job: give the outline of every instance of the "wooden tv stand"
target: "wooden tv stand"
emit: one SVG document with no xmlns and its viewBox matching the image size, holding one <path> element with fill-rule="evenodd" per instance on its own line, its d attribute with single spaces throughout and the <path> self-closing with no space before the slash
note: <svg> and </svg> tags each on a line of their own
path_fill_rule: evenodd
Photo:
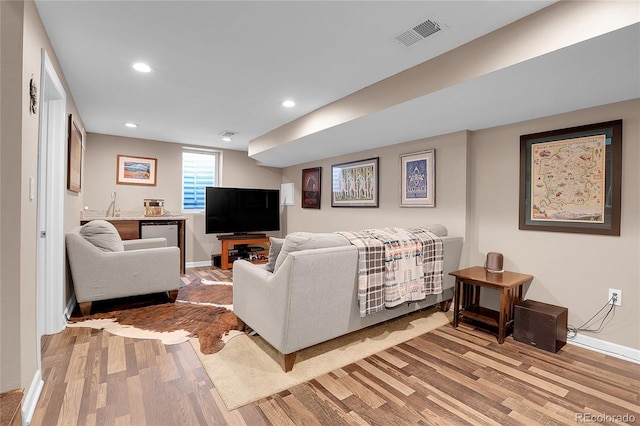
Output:
<svg viewBox="0 0 640 426">
<path fill-rule="evenodd" d="M 270 242 L 269 238 L 263 234 L 248 234 L 244 235 L 219 235 L 218 238 L 221 242 L 221 270 L 227 270 L 232 268 L 233 261 L 229 263 L 229 252 L 230 246 L 255 244 L 260 243 L 268 243 Z M 255 260 L 251 263 L 267 263 L 269 260 Z"/>
</svg>

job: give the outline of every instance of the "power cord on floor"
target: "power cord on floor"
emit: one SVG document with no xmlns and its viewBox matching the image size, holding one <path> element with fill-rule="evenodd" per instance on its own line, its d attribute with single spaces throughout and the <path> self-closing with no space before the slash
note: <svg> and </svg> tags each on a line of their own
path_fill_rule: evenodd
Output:
<svg viewBox="0 0 640 426">
<path fill-rule="evenodd" d="M 570 325 L 568 326 L 567 337 L 571 339 L 575 338 L 579 331 L 584 331 L 598 333 L 603 329 L 605 325 L 609 323 L 615 316 L 615 310 L 614 297 L 613 297 L 607 301 L 607 302 L 601 309 L 582 325 L 576 328 Z M 599 321 L 595 318 L 609 305 L 609 310 L 605 313 L 601 320 L 600 325 L 596 328 L 588 328 L 593 326 L 592 321 Z M 605 322 L 611 313 L 612 317 L 605 323 Z"/>
</svg>

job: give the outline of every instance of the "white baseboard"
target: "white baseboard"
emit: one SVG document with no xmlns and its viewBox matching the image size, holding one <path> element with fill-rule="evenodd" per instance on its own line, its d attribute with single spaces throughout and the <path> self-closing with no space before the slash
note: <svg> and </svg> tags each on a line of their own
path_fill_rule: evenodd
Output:
<svg viewBox="0 0 640 426">
<path fill-rule="evenodd" d="M 577 334 L 575 337 L 567 339 L 567 343 L 582 347 L 632 362 L 640 364 L 640 350 L 605 341 L 581 334 Z"/>
<path fill-rule="evenodd" d="M 37 370 L 35 374 L 30 387 L 25 396 L 23 404 L 21 413 L 22 419 L 22 425 L 26 426 L 30 425 L 36 406 L 43 388 L 44 383 L 41 376 L 41 371 Z"/>
<path fill-rule="evenodd" d="M 191 262 L 187 262 L 185 265 L 187 268 L 192 267 L 198 267 L 211 266 L 211 262 L 210 260 L 208 261 Z"/>
</svg>

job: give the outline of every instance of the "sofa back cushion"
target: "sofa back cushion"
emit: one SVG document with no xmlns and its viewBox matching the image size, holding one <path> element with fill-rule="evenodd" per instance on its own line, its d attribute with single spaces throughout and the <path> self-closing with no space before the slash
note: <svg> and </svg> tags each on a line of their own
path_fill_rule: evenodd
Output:
<svg viewBox="0 0 640 426">
<path fill-rule="evenodd" d="M 303 250 L 332 247 L 346 246 L 350 245 L 349 240 L 339 234 L 333 233 L 321 233 L 295 232 L 286 236 L 284 243 L 275 263 L 274 272 L 278 270 L 288 255 L 290 253 Z"/>
<path fill-rule="evenodd" d="M 448 235 L 448 231 L 446 227 L 444 225 L 438 224 L 432 224 L 430 225 L 423 226 L 421 227 L 428 230 L 431 232 L 436 235 L 440 237 L 444 237 Z"/>
<path fill-rule="evenodd" d="M 110 222 L 102 220 L 92 220 L 81 227 L 79 232 L 82 237 L 101 250 L 107 252 L 120 252 L 124 251 L 124 246 L 117 230 Z"/>
<path fill-rule="evenodd" d="M 265 267 L 266 270 L 270 272 L 274 272 L 276 261 L 284 243 L 285 239 L 282 238 L 270 237 L 270 246 L 268 256 L 268 262 Z"/>
</svg>

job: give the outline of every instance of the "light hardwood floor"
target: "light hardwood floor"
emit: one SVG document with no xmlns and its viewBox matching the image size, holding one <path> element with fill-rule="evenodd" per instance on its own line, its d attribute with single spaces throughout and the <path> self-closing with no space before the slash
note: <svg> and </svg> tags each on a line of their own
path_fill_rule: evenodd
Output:
<svg viewBox="0 0 640 426">
<path fill-rule="evenodd" d="M 448 325 L 429 333 L 280 393 L 230 412 L 226 409 L 189 343 L 165 347 L 160 341 L 125 338 L 87 328 L 70 328 L 43 339 L 43 374 L 45 385 L 32 420 L 33 425 L 349 425 L 370 424 L 374 425 L 541 424 L 547 425 L 585 423 L 601 420 L 611 423 L 618 420 L 632 424 L 640 423 L 640 365 L 570 345 L 555 354 L 527 346 L 509 338 L 500 346 L 494 336 L 465 325 L 455 329 Z M 196 276 L 219 280 L 222 272 L 209 268 L 187 270 L 186 281 Z"/>
</svg>

